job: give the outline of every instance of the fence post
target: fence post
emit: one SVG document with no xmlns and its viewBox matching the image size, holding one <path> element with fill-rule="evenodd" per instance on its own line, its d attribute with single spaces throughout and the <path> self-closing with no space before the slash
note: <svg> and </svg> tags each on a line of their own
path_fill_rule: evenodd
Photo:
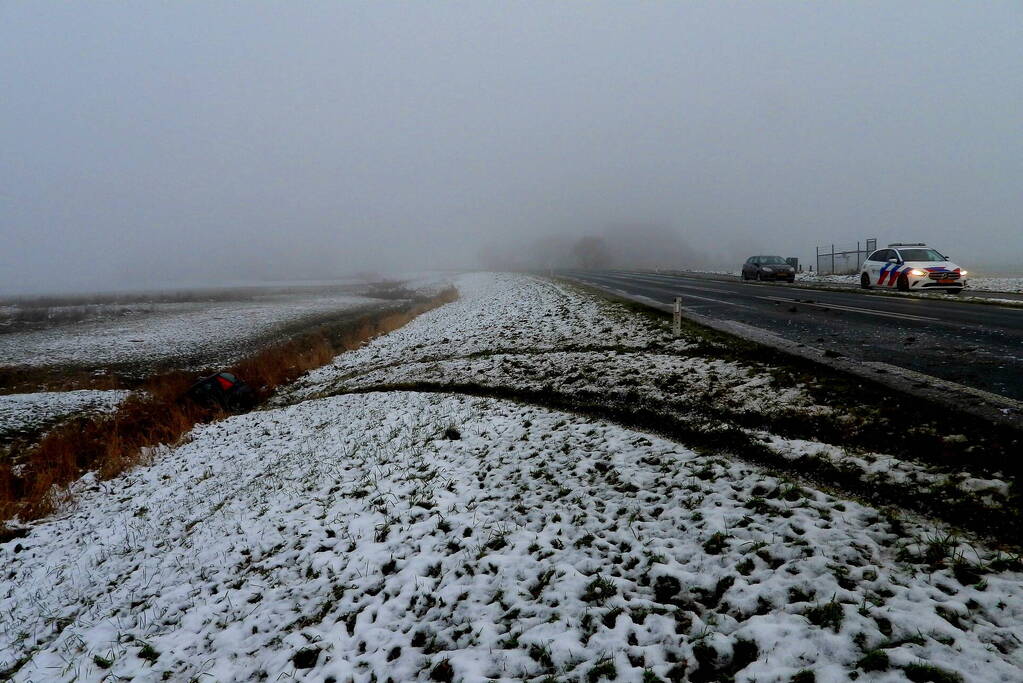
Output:
<svg viewBox="0 0 1023 683">
<path fill-rule="evenodd" d="M 831 246 L 831 257 L 832 263 L 831 274 L 834 275 L 835 273 L 835 246 L 833 243 Z"/>
<path fill-rule="evenodd" d="M 673 324 L 672 328 L 674 336 L 681 336 L 682 308 L 682 298 L 677 295 L 674 299 Z"/>
</svg>

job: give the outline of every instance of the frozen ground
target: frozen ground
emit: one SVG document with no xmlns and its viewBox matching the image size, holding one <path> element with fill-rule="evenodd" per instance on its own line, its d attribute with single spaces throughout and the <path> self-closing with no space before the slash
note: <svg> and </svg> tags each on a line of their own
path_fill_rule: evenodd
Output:
<svg viewBox="0 0 1023 683">
<path fill-rule="evenodd" d="M 19 433 L 36 432 L 73 415 L 91 412 L 112 412 L 131 392 L 118 390 L 78 390 L 63 392 L 44 392 L 24 394 L 0 395 L 0 439 Z"/>
<path fill-rule="evenodd" d="M 915 517 L 878 509 L 779 477 L 734 454 L 754 453 L 779 463 L 814 461 L 807 469 L 826 479 L 829 467 L 872 486 L 910 493 L 931 488 L 950 506 L 971 495 L 997 514 L 1010 489 L 999 473 L 939 467 L 815 437 L 818 427 L 855 422 L 818 401 L 813 387 L 794 383 L 761 362 L 737 359 L 704 337 L 673 339 L 663 322 L 563 285 L 525 276 L 479 274 L 459 278 L 460 298 L 310 374 L 276 399 L 279 407 L 195 429 L 188 444 L 156 453 L 152 464 L 107 482 L 79 481 L 75 506 L 0 548 L 0 665 L 17 680 L 96 680 L 110 676 L 149 680 L 370 680 L 703 681 L 1018 681 L 1023 663 L 1023 583 L 1018 560 Z M 575 412 L 462 393 L 470 390 L 587 410 L 602 406 L 644 408 L 704 436 L 699 450 Z M 947 434 L 950 448 L 964 435 Z"/>
<path fill-rule="evenodd" d="M 930 529 L 894 522 L 870 508 L 785 482 L 748 465 L 686 450 L 674 443 L 585 418 L 491 399 L 395 392 L 336 397 L 239 417 L 198 430 L 192 442 L 160 457 L 154 465 L 100 486 L 84 480 L 77 508 L 0 549 L 0 659 L 18 666 L 15 680 L 94 680 L 110 675 L 150 680 L 208 677 L 212 680 L 271 680 L 297 675 L 313 680 L 543 680 L 704 680 L 785 681 L 808 669 L 821 681 L 903 679 L 933 666 L 971 681 L 1017 681 L 1022 663 L 1023 585 L 1019 574 L 993 570 L 982 578 L 952 566 L 941 540 Z"/>
</svg>

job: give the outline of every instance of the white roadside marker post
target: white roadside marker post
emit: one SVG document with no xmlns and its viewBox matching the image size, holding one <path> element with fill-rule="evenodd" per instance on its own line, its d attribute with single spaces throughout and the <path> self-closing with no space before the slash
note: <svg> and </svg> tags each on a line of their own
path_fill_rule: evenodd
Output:
<svg viewBox="0 0 1023 683">
<path fill-rule="evenodd" d="M 682 299 L 679 295 L 674 298 L 673 327 L 672 327 L 675 338 L 681 336 L 682 308 Z"/>
</svg>

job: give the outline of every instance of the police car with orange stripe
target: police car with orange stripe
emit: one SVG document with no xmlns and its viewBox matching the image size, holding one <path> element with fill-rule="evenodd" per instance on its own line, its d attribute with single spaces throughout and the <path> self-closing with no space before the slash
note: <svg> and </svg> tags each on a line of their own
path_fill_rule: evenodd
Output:
<svg viewBox="0 0 1023 683">
<path fill-rule="evenodd" d="M 883 249 L 879 249 L 870 254 L 861 267 L 860 282 L 862 288 L 869 289 L 873 287 L 897 289 L 901 291 L 914 291 L 937 290 L 958 294 L 967 284 L 966 271 L 950 261 L 948 257 L 922 243 L 894 243 Z"/>
</svg>

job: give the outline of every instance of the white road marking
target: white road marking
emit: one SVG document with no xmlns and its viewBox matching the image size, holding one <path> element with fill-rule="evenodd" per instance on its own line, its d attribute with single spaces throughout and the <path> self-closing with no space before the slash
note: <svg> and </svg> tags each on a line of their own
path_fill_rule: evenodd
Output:
<svg viewBox="0 0 1023 683">
<path fill-rule="evenodd" d="M 907 314 L 884 312 L 874 310 L 842 305 L 830 304 L 820 304 L 778 297 L 757 297 L 761 299 L 793 304 L 799 304 L 822 308 L 828 308 L 892 318 L 934 322 L 942 322 L 941 320 L 929 317 Z"/>
<path fill-rule="evenodd" d="M 729 290 L 725 290 L 697 285 L 693 285 L 667 281 L 657 280 L 649 280 L 647 281 L 663 284 L 669 284 L 669 282 L 680 288 L 695 289 L 699 291 L 706 291 L 724 294 L 733 295 L 736 293 Z M 629 278 L 633 280 L 640 278 Z"/>
<path fill-rule="evenodd" d="M 684 305 L 686 299 L 697 299 L 725 305 L 748 308 L 748 306 L 730 301 L 723 300 L 695 295 L 682 292 L 676 294 L 682 297 Z M 668 292 L 674 292 L 674 289 L 662 287 L 665 283 L 658 282 L 657 284 L 662 285 L 661 290 Z M 630 282 L 634 281 L 638 278 L 628 277 L 630 278 L 619 278 Z M 720 291 L 726 294 L 731 294 L 733 293 L 721 290 L 710 290 L 713 291 Z"/>
<path fill-rule="evenodd" d="M 645 274 L 643 275 L 632 276 L 614 275 L 618 278 L 629 282 L 641 280 L 654 284 L 667 285 L 669 284 L 677 287 L 684 288 L 696 289 L 700 291 L 706 291 L 715 292 L 723 294 L 734 295 L 734 291 L 719 289 L 697 285 L 679 283 L 680 276 L 666 276 L 653 277 Z M 697 280 L 700 278 L 692 278 L 692 280 Z"/>
<path fill-rule="evenodd" d="M 684 304 L 687 298 L 697 299 L 733 306 L 742 307 L 746 308 L 747 306 L 733 302 L 716 299 L 707 297 L 703 297 L 691 294 L 680 294 Z"/>
</svg>

